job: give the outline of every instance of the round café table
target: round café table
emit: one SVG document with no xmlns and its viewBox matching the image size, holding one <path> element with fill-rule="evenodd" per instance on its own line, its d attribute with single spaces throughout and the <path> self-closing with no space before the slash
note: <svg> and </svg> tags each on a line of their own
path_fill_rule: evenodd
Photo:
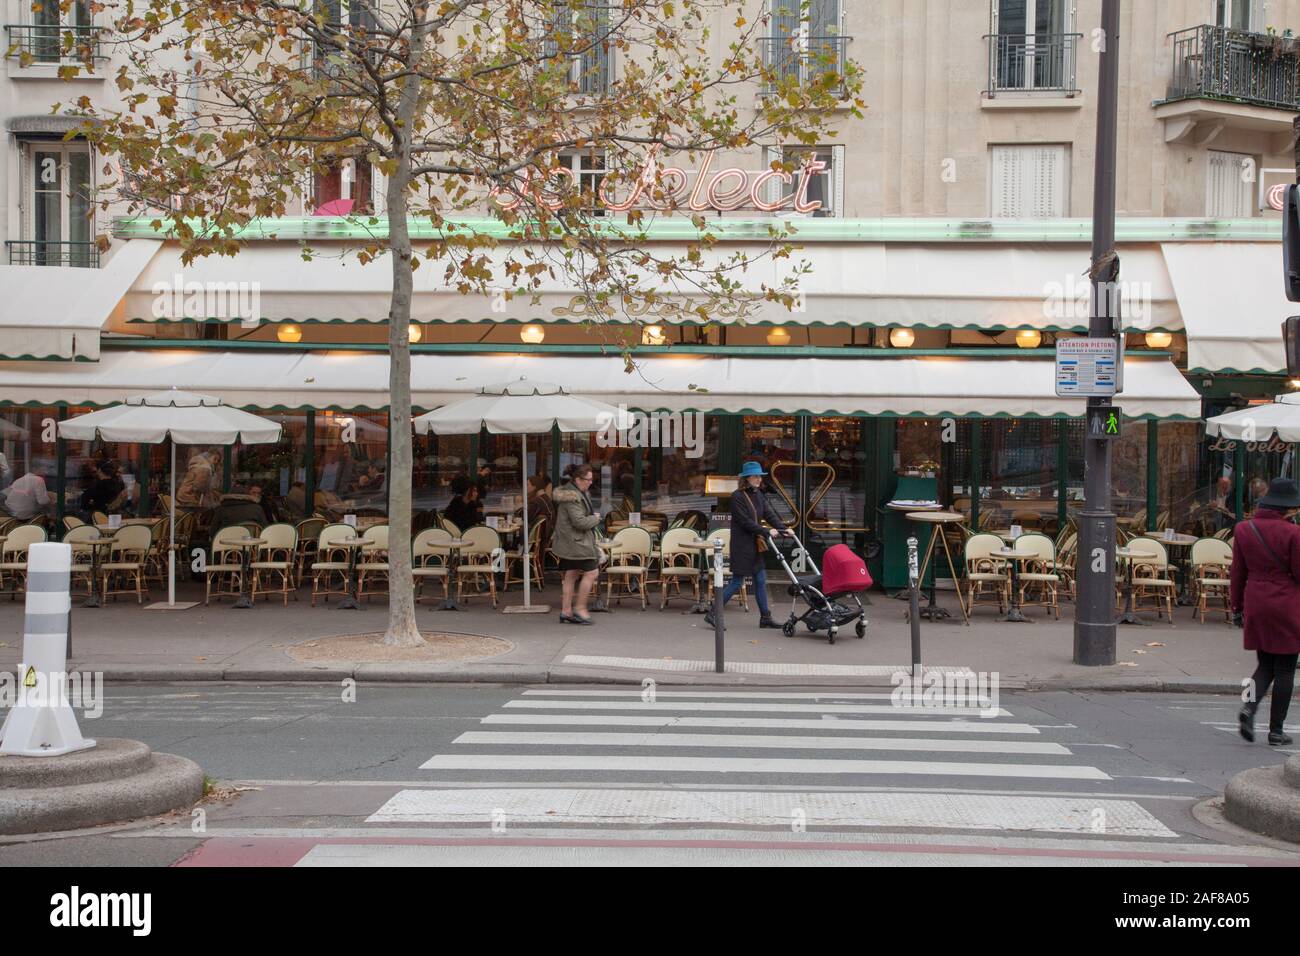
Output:
<svg viewBox="0 0 1300 956">
<path fill-rule="evenodd" d="M 1006 547 L 999 549 L 993 549 L 989 553 L 1005 560 L 1008 564 L 1011 583 L 1011 600 L 1007 615 L 997 620 L 1012 623 L 1033 623 L 1022 614 L 1018 593 L 1019 565 L 1024 562 L 1039 560 L 1039 555 L 1034 552 L 1021 552 L 1013 548 Z"/>
<path fill-rule="evenodd" d="M 90 594 L 80 607 L 87 608 L 97 608 L 102 606 L 100 595 L 99 572 L 102 561 L 100 556 L 103 549 L 111 549 L 114 542 L 113 534 L 105 535 L 101 533 L 99 537 L 75 543 L 79 546 L 84 545 L 91 548 L 91 583 Z"/>
<path fill-rule="evenodd" d="M 1190 582 L 1190 549 L 1200 539 L 1195 536 L 1180 533 L 1167 538 L 1163 532 L 1151 531 L 1144 533 L 1143 537 L 1160 542 L 1168 549 L 1177 551 L 1176 565 L 1180 573 L 1179 589 L 1177 599 L 1177 606 L 1189 606 L 1193 604 L 1188 589 Z"/>
<path fill-rule="evenodd" d="M 436 549 L 441 548 L 446 548 L 448 552 L 447 564 L 449 577 L 448 583 L 447 596 L 439 605 L 437 609 L 445 611 L 461 611 L 465 609 L 451 595 L 453 591 L 450 585 L 450 576 L 454 574 L 454 566 L 458 558 L 459 549 L 466 546 L 469 542 L 460 538 L 454 538 L 447 541 L 434 542 L 432 546 Z"/>
<path fill-rule="evenodd" d="M 930 536 L 920 568 L 919 581 L 923 582 L 936 550 L 937 541 L 941 541 L 957 594 L 963 618 L 966 624 L 970 623 L 961 589 L 960 579 L 957 572 L 946 534 L 942 530 L 942 526 L 948 524 L 962 524 L 966 518 L 960 513 L 938 510 L 924 510 L 906 513 L 905 517 L 913 523 L 930 525 Z M 950 613 L 936 604 L 936 586 L 932 583 L 929 592 L 929 604 L 918 611 L 921 617 L 932 621 L 949 617 Z"/>
<path fill-rule="evenodd" d="M 1136 613 L 1134 598 L 1134 580 L 1133 571 L 1138 559 L 1150 557 L 1150 552 L 1116 547 L 1115 552 L 1116 557 L 1126 561 L 1125 584 L 1125 607 L 1124 612 L 1116 623 L 1140 626 L 1149 626 L 1149 622 L 1145 621 Z"/>
<path fill-rule="evenodd" d="M 241 549 L 241 592 L 239 598 L 232 604 L 232 609 L 247 609 L 252 607 L 252 592 L 251 565 L 253 552 L 262 544 L 266 543 L 264 538 L 256 537 L 248 537 L 240 539 L 232 539 L 225 542 Z"/>
</svg>

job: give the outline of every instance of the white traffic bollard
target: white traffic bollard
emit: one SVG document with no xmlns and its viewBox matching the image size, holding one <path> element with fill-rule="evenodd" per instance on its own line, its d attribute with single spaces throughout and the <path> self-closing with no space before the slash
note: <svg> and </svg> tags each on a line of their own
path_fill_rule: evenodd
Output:
<svg viewBox="0 0 1300 956">
<path fill-rule="evenodd" d="M 71 603 L 70 590 L 71 547 L 60 543 L 36 543 L 28 550 L 23 653 L 19 671 L 17 701 L 0 729 L 0 753 L 25 756 L 54 756 L 95 747 L 96 742 L 82 737 L 67 695 L 66 650 Z"/>
</svg>

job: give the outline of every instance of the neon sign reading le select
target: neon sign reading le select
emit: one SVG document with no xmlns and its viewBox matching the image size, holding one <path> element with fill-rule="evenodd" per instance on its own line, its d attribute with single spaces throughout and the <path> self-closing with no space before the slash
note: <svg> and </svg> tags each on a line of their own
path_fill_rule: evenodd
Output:
<svg viewBox="0 0 1300 956">
<path fill-rule="evenodd" d="M 638 173 L 629 194 L 621 200 L 610 195 L 608 176 L 601 181 L 597 194 L 602 206 L 614 212 L 626 211 L 641 203 L 660 212 L 686 208 L 695 212 L 749 208 L 769 213 L 784 209 L 800 213 L 812 212 L 822 207 L 822 201 L 807 199 L 812 178 L 828 168 L 828 164 L 820 159 L 804 163 L 798 176 L 798 187 L 778 200 L 770 201 L 763 198 L 769 183 L 775 179 L 788 186 L 794 184 L 795 174 L 779 169 L 764 169 L 751 181 L 751 173 L 735 166 L 712 172 L 713 154 L 707 155 L 700 170 L 690 172 L 678 167 L 658 168 L 658 188 L 662 196 L 653 196 L 656 185 L 655 149 Z M 541 183 L 535 170 L 529 168 L 519 189 L 494 188 L 489 196 L 502 210 L 513 211 L 523 204 L 522 193 L 531 193 L 538 204 L 553 212 L 565 205 L 564 191 L 574 186 L 575 174 L 570 168 L 558 167 L 550 171 L 551 183 L 557 177 L 569 180 L 566 188 Z"/>
</svg>

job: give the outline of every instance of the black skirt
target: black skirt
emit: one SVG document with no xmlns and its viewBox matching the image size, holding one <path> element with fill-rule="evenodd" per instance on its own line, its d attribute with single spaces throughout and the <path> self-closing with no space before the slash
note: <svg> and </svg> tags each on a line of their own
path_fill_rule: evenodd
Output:
<svg viewBox="0 0 1300 956">
<path fill-rule="evenodd" d="M 599 562 L 595 559 L 579 559 L 559 558 L 559 567 L 560 571 L 579 571 L 587 573 L 597 570 Z"/>
</svg>

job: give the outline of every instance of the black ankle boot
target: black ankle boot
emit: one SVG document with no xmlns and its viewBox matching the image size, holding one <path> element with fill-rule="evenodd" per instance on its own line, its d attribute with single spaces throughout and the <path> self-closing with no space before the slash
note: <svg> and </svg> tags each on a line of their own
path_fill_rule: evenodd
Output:
<svg viewBox="0 0 1300 956">
<path fill-rule="evenodd" d="M 1270 746 L 1290 746 L 1293 742 L 1293 738 L 1285 733 L 1280 728 L 1276 730 L 1270 730 L 1267 740 Z"/>
<path fill-rule="evenodd" d="M 1242 738 L 1249 742 L 1254 742 L 1255 738 L 1254 725 L 1255 712 L 1257 705 L 1247 703 L 1239 713 L 1239 732 Z"/>
<path fill-rule="evenodd" d="M 778 629 L 782 626 L 774 620 L 770 615 L 760 617 L 759 625 L 760 629 L 767 628 L 774 629 Z"/>
<path fill-rule="evenodd" d="M 716 619 L 713 610 L 711 609 L 704 614 L 704 620 L 707 626 L 711 628 L 716 628 Z M 726 626 L 724 622 L 723 629 L 725 632 Z"/>
</svg>

